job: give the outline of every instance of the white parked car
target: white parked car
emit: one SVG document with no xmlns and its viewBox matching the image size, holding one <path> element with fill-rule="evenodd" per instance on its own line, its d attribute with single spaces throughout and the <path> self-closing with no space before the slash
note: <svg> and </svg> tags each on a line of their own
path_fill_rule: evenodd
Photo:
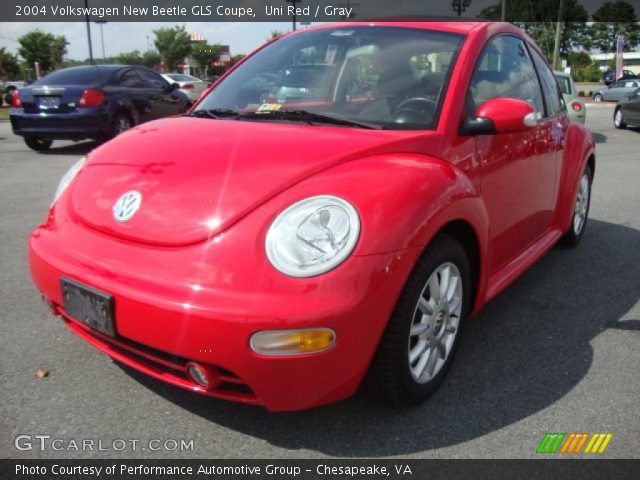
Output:
<svg viewBox="0 0 640 480">
<path fill-rule="evenodd" d="M 203 91 L 210 85 L 209 83 L 190 75 L 175 73 L 161 74 L 170 83 L 177 83 L 179 87 L 189 98 L 191 102 L 195 102 Z"/>
</svg>

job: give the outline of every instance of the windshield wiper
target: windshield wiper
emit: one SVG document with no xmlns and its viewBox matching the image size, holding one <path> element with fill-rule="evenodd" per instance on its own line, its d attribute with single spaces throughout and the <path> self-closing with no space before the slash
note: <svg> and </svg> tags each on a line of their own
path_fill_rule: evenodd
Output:
<svg viewBox="0 0 640 480">
<path fill-rule="evenodd" d="M 214 109 L 206 109 L 196 110 L 192 112 L 184 115 L 186 116 L 190 116 L 204 118 L 217 118 L 234 117 L 238 116 L 239 112 L 231 109 L 221 108 Z"/>
<path fill-rule="evenodd" d="M 298 121 L 303 121 L 312 125 L 320 123 L 349 126 L 370 129 L 382 129 L 383 127 L 373 123 L 351 120 L 343 117 L 335 116 L 329 114 L 312 112 L 304 110 L 272 110 L 263 112 L 257 111 L 253 112 L 239 113 L 235 119 L 285 120 Z"/>
</svg>

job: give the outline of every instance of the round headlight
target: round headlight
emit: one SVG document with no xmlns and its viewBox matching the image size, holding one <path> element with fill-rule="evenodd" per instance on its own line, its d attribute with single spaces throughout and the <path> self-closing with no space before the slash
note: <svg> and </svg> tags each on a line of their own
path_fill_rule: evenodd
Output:
<svg viewBox="0 0 640 480">
<path fill-rule="evenodd" d="M 58 199 L 70 184 L 77 174 L 82 168 L 85 162 L 85 157 L 83 157 L 73 165 L 70 168 L 65 174 L 60 181 L 57 187 L 52 204 L 53 205 Z"/>
<path fill-rule="evenodd" d="M 334 196 L 325 195 L 307 198 L 290 206 L 277 217 L 269 229 L 266 239 L 266 254 L 273 266 L 281 272 L 294 277 L 309 277 L 324 273 L 334 268 L 344 261 L 352 251 L 358 239 L 360 224 L 358 215 L 354 207 L 343 199 Z"/>
</svg>

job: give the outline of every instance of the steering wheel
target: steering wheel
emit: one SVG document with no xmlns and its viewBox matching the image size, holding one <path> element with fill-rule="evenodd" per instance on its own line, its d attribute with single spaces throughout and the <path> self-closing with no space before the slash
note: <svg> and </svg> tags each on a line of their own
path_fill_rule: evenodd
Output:
<svg viewBox="0 0 640 480">
<path fill-rule="evenodd" d="M 425 120 L 430 120 L 436 108 L 436 102 L 430 98 L 422 97 L 412 97 L 403 101 L 394 109 L 393 116 L 393 123 L 425 123 Z"/>
</svg>

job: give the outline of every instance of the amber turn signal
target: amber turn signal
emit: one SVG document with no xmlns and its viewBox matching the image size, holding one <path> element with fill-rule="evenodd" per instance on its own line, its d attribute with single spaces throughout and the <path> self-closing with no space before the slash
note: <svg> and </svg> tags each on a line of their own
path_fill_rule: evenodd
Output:
<svg viewBox="0 0 640 480">
<path fill-rule="evenodd" d="M 312 328 L 314 329 L 290 330 L 270 330 L 257 332 L 251 337 L 250 344 L 252 350 L 261 355 L 294 355 L 314 353 L 327 350 L 333 346 L 335 342 L 335 332 L 328 328 Z"/>
</svg>

